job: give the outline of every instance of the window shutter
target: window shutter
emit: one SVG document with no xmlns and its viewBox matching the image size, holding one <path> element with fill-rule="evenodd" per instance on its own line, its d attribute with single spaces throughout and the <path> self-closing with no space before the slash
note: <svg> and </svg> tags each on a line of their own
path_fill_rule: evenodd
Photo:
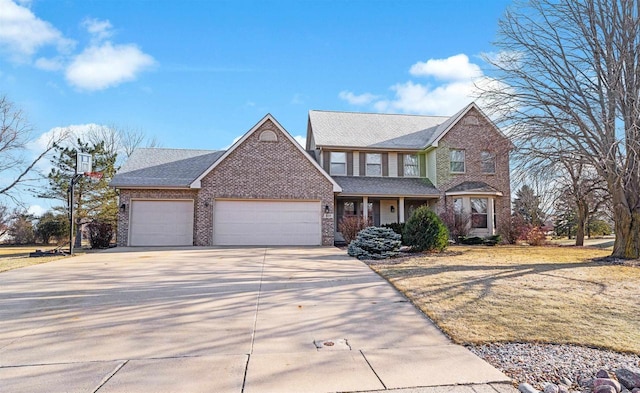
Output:
<svg viewBox="0 0 640 393">
<path fill-rule="evenodd" d="M 425 154 L 421 154 L 417 157 L 419 157 L 419 169 L 420 177 L 424 177 L 423 178 L 427 177 L 426 172 L 426 158 Z"/>
<path fill-rule="evenodd" d="M 388 153 L 383 153 L 382 156 L 382 175 L 383 177 L 387 177 L 389 175 L 388 166 Z"/>
<path fill-rule="evenodd" d="M 330 152 L 328 151 L 323 151 L 323 169 L 328 173 L 330 173 Z"/>
<path fill-rule="evenodd" d="M 353 152 L 347 152 L 346 158 L 347 162 L 347 176 L 353 176 Z"/>
<path fill-rule="evenodd" d="M 398 153 L 397 156 L 398 165 L 397 163 L 398 172 L 398 177 L 404 177 L 404 156 L 402 153 Z"/>
<path fill-rule="evenodd" d="M 359 156 L 360 166 L 360 171 L 359 175 L 362 176 L 366 176 L 366 153 L 360 152 Z"/>
</svg>

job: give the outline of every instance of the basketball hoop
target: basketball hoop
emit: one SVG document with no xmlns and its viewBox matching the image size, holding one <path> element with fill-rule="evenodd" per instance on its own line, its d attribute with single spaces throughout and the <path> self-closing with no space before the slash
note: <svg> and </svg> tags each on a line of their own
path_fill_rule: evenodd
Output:
<svg viewBox="0 0 640 393">
<path fill-rule="evenodd" d="M 103 175 L 103 173 L 101 172 L 85 172 L 84 175 L 89 178 L 92 182 L 98 182 L 102 179 Z"/>
</svg>

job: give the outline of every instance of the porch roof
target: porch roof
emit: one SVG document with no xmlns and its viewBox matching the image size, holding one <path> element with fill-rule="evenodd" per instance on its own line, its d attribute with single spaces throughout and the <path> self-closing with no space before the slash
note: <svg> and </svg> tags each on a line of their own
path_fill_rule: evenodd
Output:
<svg viewBox="0 0 640 393">
<path fill-rule="evenodd" d="M 409 197 L 440 197 L 440 191 L 426 178 L 375 177 L 345 176 L 333 176 L 334 180 L 342 187 L 342 192 L 337 196 L 380 196 Z"/>
<path fill-rule="evenodd" d="M 491 186 L 486 183 L 478 181 L 466 181 L 445 191 L 445 195 L 450 195 L 478 194 L 487 194 L 491 195 L 502 196 L 502 192 Z"/>
</svg>

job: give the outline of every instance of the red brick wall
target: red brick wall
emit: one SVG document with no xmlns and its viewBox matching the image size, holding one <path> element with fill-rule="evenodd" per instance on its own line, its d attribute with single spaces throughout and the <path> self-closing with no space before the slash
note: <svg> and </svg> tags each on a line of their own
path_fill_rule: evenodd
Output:
<svg viewBox="0 0 640 393">
<path fill-rule="evenodd" d="M 197 245 L 211 245 L 213 241 L 213 198 L 292 200 L 296 199 L 309 199 L 321 201 L 322 210 L 326 204 L 333 213 L 333 185 L 310 161 L 271 121 L 267 121 L 228 156 L 216 166 L 213 171 L 203 178 L 196 202 L 196 224 L 195 241 Z M 334 222 L 332 218 L 328 219 L 322 218 L 322 245 L 333 245 L 334 237 Z M 274 131 L 277 137 L 277 142 L 259 141 L 260 133 L 266 130 Z"/>
<path fill-rule="evenodd" d="M 496 198 L 495 202 L 498 227 L 498 231 L 510 222 L 511 209 L 510 200 L 510 180 L 509 157 L 510 142 L 502 135 L 475 109 L 471 109 L 440 141 L 437 150 L 436 164 L 437 188 L 443 192 L 465 181 L 482 181 L 502 192 L 504 196 Z M 450 174 L 449 149 L 465 149 L 465 174 Z M 496 154 L 496 169 L 495 174 L 482 174 L 480 151 L 488 151 Z"/>
</svg>

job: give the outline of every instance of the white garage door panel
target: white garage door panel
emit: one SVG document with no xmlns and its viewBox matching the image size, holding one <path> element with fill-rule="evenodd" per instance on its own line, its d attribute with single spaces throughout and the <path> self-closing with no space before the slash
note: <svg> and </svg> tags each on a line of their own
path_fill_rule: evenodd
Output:
<svg viewBox="0 0 640 393">
<path fill-rule="evenodd" d="M 193 201 L 133 201 L 131 205 L 131 227 L 130 244 L 133 246 L 180 246 L 193 244 Z"/>
<path fill-rule="evenodd" d="M 319 201 L 215 201 L 214 224 L 214 236 L 216 245 L 321 245 L 321 207 Z"/>
</svg>

